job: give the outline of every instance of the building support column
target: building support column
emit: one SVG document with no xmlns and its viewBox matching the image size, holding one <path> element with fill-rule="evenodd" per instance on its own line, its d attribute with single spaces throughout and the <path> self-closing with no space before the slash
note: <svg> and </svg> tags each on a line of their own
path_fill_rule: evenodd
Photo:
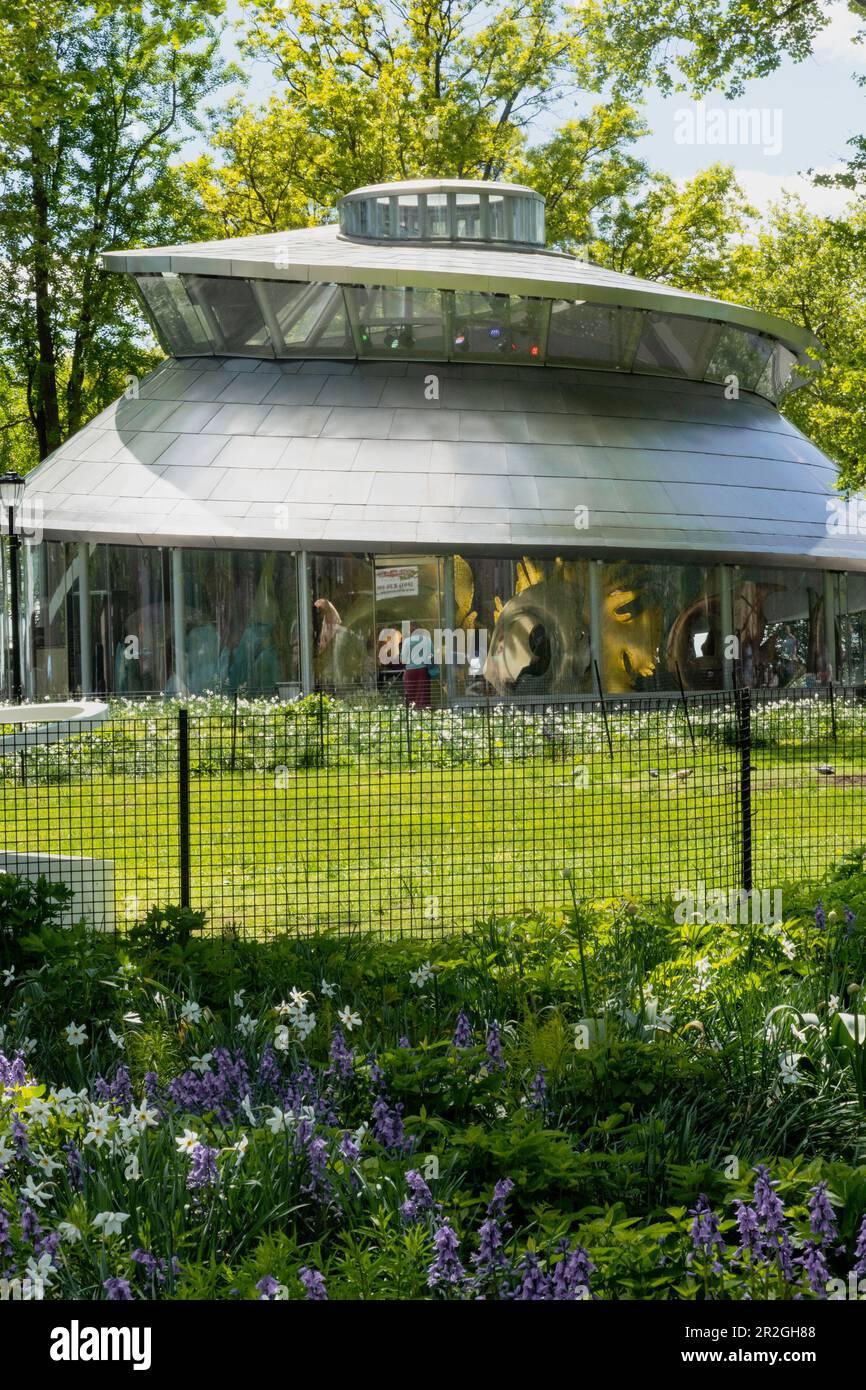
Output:
<svg viewBox="0 0 866 1390">
<path fill-rule="evenodd" d="M 602 560 L 590 559 L 588 563 L 589 567 L 589 586 L 590 652 L 593 665 L 590 674 L 590 688 L 593 693 L 598 694 L 595 667 L 597 665 L 603 691 L 605 676 L 603 654 L 602 585 Z"/>
<path fill-rule="evenodd" d="M 731 649 L 731 640 L 735 635 L 733 625 L 733 573 L 730 566 L 722 564 L 719 568 L 719 586 L 723 681 L 723 688 L 730 691 L 734 686 L 735 661 L 727 654 Z"/>
<path fill-rule="evenodd" d="M 80 682 L 82 695 L 86 697 L 93 693 L 92 641 L 91 624 L 91 603 L 89 573 L 89 543 L 80 541 L 77 545 L 77 558 L 79 597 Z"/>
<path fill-rule="evenodd" d="M 442 590 L 444 611 L 442 626 L 452 634 L 456 628 L 456 608 L 454 574 L 454 556 L 445 556 L 443 562 L 443 581 Z M 456 671 L 454 661 L 450 660 L 444 665 L 445 689 L 449 706 L 453 705 L 456 697 Z M 444 654 L 454 656 L 456 649 L 456 641 L 453 636 Z"/>
<path fill-rule="evenodd" d="M 298 625 L 301 684 L 304 696 L 313 693 L 315 685 L 313 663 L 313 638 L 312 605 L 310 583 L 310 558 L 308 552 L 302 551 L 297 553 L 298 601 Z"/>
<path fill-rule="evenodd" d="M 836 681 L 837 677 L 836 586 L 836 576 L 833 571 L 826 570 L 823 576 L 824 636 L 824 647 L 829 681 Z"/>
<path fill-rule="evenodd" d="M 177 695 L 184 697 L 188 694 L 188 668 L 186 642 L 186 619 L 185 592 L 182 548 L 174 547 L 170 549 L 170 602 L 172 622 L 172 641 L 174 657 L 174 673 Z"/>
</svg>

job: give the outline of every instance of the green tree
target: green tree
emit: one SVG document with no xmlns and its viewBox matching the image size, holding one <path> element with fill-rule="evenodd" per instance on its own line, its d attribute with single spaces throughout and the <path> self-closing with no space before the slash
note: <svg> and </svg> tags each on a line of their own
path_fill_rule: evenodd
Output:
<svg viewBox="0 0 866 1390">
<path fill-rule="evenodd" d="M 197 126 L 200 103 L 222 78 L 216 25 L 224 0 L 101 0 L 84 6 L 73 0 L 19 0 L 0 15 L 0 69 L 5 74 L 0 96 L 0 350 L 5 361 L 0 386 L 0 439 L 19 462 L 45 456 L 122 388 L 124 378 L 145 368 L 151 355 L 123 279 L 102 273 L 99 251 L 145 241 L 166 241 L 189 233 L 195 222 L 194 206 L 168 165 L 185 126 Z M 32 441 L 28 449 L 21 431 L 25 411 Z"/>
<path fill-rule="evenodd" d="M 734 256 L 727 297 L 773 312 L 808 328 L 822 344 L 823 353 L 805 373 L 806 384 L 787 398 L 783 412 L 840 465 L 842 488 L 860 488 L 866 483 L 866 209 L 856 205 L 846 218 L 832 219 L 810 213 L 799 199 L 790 196 L 771 210 L 766 227 L 755 240 L 741 244 Z"/>
</svg>

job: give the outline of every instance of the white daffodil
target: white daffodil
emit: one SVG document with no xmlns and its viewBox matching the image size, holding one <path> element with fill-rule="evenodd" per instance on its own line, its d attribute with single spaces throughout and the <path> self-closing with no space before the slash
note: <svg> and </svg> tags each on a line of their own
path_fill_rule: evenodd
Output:
<svg viewBox="0 0 866 1390">
<path fill-rule="evenodd" d="M 290 993 L 290 1000 L 293 1007 L 297 1009 L 307 1009 L 308 993 L 300 991 L 293 987 Z"/>
<path fill-rule="evenodd" d="M 35 1165 L 46 1177 L 51 1178 L 54 1172 L 62 1166 L 59 1162 L 43 1151 L 40 1151 L 34 1158 Z"/>
<path fill-rule="evenodd" d="M 783 1084 L 787 1085 L 798 1084 L 801 1079 L 798 1072 L 798 1064 L 801 1054 L 797 1054 L 792 1052 L 787 1052 L 780 1057 L 780 1078 Z"/>
<path fill-rule="evenodd" d="M 27 1178 L 20 1190 L 22 1196 L 30 1203 L 41 1208 L 45 1206 L 48 1199 L 46 1194 L 49 1190 L 49 1185 L 44 1183 L 36 1184 L 31 1173 Z"/>
<path fill-rule="evenodd" d="M 288 1052 L 290 1045 L 290 1032 L 288 1026 L 282 1025 L 275 1030 L 273 1047 L 279 1052 Z"/>
<path fill-rule="evenodd" d="M 244 989 L 240 989 L 233 994 L 233 1003 L 234 1007 L 239 1008 L 243 1007 L 245 991 Z"/>
<path fill-rule="evenodd" d="M 199 1144 L 199 1136 L 193 1131 L 186 1129 L 181 1137 L 176 1137 L 175 1142 L 179 1152 L 190 1155 L 196 1148 Z"/>
<path fill-rule="evenodd" d="M 323 996 L 329 999 L 333 999 L 335 996 L 336 990 L 334 985 L 328 982 L 323 978 L 320 983 L 320 990 Z"/>
<path fill-rule="evenodd" d="M 87 1039 L 87 1034 L 85 1028 L 81 1025 L 72 1022 L 65 1028 L 66 1039 L 69 1046 L 77 1048 L 83 1045 Z"/>
<path fill-rule="evenodd" d="M 296 1116 L 293 1110 L 282 1111 L 279 1107 L 272 1107 L 272 1112 L 270 1117 L 266 1122 L 267 1126 L 271 1131 L 275 1135 L 281 1132 L 293 1130 L 296 1124 Z"/>
<path fill-rule="evenodd" d="M 206 1074 L 210 1069 L 210 1064 L 212 1057 L 212 1053 L 206 1053 L 200 1056 L 193 1056 L 190 1060 L 190 1064 L 192 1069 L 202 1075 Z"/>
<path fill-rule="evenodd" d="M 241 1137 L 232 1147 L 234 1152 L 241 1158 L 243 1157 L 247 1150 L 249 1145 L 249 1140 L 248 1136 L 245 1132 Z"/>
<path fill-rule="evenodd" d="M 783 953 L 789 960 L 794 960 L 796 953 L 796 948 L 794 943 L 788 938 L 780 938 L 780 946 Z"/>
<path fill-rule="evenodd" d="M 15 1149 L 8 1144 L 8 1136 L 0 1135 L 0 1170 L 4 1167 L 16 1157 Z"/>
<path fill-rule="evenodd" d="M 24 1108 L 31 1122 L 40 1125 L 46 1125 L 51 1116 L 52 1110 L 51 1104 L 39 1097 L 33 1097 Z"/>
<path fill-rule="evenodd" d="M 93 1218 L 92 1225 L 95 1230 L 100 1230 L 104 1237 L 121 1234 L 123 1224 L 130 1218 L 128 1213 L 107 1211 L 98 1214 Z"/>
<path fill-rule="evenodd" d="M 70 1222 L 61 1222 L 58 1226 L 58 1231 L 63 1241 L 71 1244 L 81 1240 L 82 1236 L 81 1230 L 74 1224 Z"/>
<path fill-rule="evenodd" d="M 15 979 L 15 971 L 14 967 L 10 967 L 2 972 L 3 984 L 8 987 L 11 987 Z"/>
<path fill-rule="evenodd" d="M 304 1014 L 294 1020 L 294 1026 L 299 1039 L 303 1042 L 315 1028 L 316 1024 L 316 1017 L 314 1013 Z"/>
<path fill-rule="evenodd" d="M 85 1144 L 92 1144 L 97 1148 L 101 1148 L 109 1140 L 110 1126 L 110 1122 L 99 1118 L 91 1120 L 88 1131 L 85 1135 Z"/>
<path fill-rule="evenodd" d="M 411 971 L 409 976 L 410 982 L 414 987 L 423 988 L 433 976 L 432 962 L 428 960 L 415 970 Z"/>
<path fill-rule="evenodd" d="M 32 1285 L 47 1287 L 51 1285 L 55 1273 L 52 1257 L 46 1252 L 37 1259 L 32 1256 L 27 1262 L 25 1270 L 26 1277 Z"/>
<path fill-rule="evenodd" d="M 350 1032 L 361 1026 L 361 1017 L 347 1006 L 336 1015 L 345 1029 Z"/>
<path fill-rule="evenodd" d="M 237 1023 L 237 1032 L 243 1037 L 251 1037 L 255 1032 L 257 1025 L 257 1020 L 247 1013 L 243 1013 Z"/>
<path fill-rule="evenodd" d="M 142 1132 L 150 1127 L 156 1127 L 158 1123 L 157 1111 L 149 1107 L 146 1102 L 142 1100 L 137 1108 L 131 1108 L 126 1118 L 127 1125 L 136 1128 Z"/>
<path fill-rule="evenodd" d="M 125 1047 L 125 1040 L 123 1036 L 118 1034 L 109 1026 L 108 1031 L 110 1039 L 115 1046 L 120 1050 L 123 1051 Z"/>
<path fill-rule="evenodd" d="M 249 1120 L 251 1124 L 255 1127 L 256 1121 L 252 1108 L 249 1091 L 244 1096 L 241 1105 L 242 1110 Z"/>
<path fill-rule="evenodd" d="M 839 1011 L 839 997 L 831 994 L 828 1001 L 828 1011 L 831 1016 Z"/>
<path fill-rule="evenodd" d="M 202 1016 L 202 1010 L 199 1004 L 194 1001 L 186 1001 L 181 1009 L 181 1017 L 187 1024 L 195 1024 L 199 1022 Z"/>
</svg>

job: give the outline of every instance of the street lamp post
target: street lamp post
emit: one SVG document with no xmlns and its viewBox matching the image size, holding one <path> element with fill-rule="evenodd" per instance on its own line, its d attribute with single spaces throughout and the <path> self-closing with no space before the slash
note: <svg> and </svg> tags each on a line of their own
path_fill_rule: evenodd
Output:
<svg viewBox="0 0 866 1390">
<path fill-rule="evenodd" d="M 12 668 L 11 693 L 13 701 L 20 702 L 23 698 L 19 593 L 19 557 L 21 541 L 17 526 L 16 515 L 23 500 L 25 481 L 17 472 L 7 472 L 0 477 L 0 508 L 7 513 L 10 561 L 10 599 L 12 634 Z"/>
</svg>

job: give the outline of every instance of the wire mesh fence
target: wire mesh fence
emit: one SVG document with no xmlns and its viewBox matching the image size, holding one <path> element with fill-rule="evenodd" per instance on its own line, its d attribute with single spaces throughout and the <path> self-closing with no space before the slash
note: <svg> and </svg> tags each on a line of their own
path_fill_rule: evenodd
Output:
<svg viewBox="0 0 866 1390">
<path fill-rule="evenodd" d="M 83 732 L 74 725 L 38 725 L 0 738 L 0 872 L 43 873 L 69 882 L 75 893 L 70 914 L 119 931 L 141 919 L 151 906 L 179 903 L 206 911 L 210 931 L 258 934 L 359 929 L 387 935 L 439 935 L 492 914 L 503 917 L 568 908 L 572 896 L 598 898 L 626 893 L 657 900 L 679 889 L 765 887 L 816 876 L 863 840 L 863 787 L 866 776 L 866 707 L 853 691 L 706 693 L 678 697 L 575 699 L 542 707 L 490 702 L 457 709 L 418 709 L 392 703 L 359 707 L 321 695 L 285 705 L 239 705 L 229 714 L 154 709 L 118 716 Z"/>
</svg>

